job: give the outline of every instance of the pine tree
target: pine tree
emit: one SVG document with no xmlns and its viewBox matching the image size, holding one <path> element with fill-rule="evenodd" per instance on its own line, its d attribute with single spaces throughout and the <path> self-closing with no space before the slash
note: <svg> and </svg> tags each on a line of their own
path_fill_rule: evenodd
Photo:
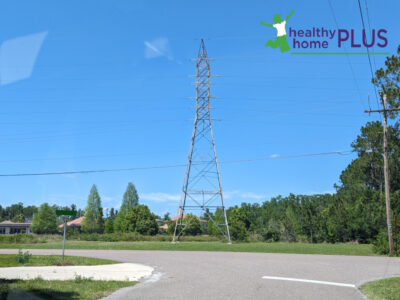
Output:
<svg viewBox="0 0 400 300">
<path fill-rule="evenodd" d="M 87 206 L 85 210 L 85 217 L 82 223 L 82 231 L 89 233 L 102 233 L 104 230 L 104 223 L 102 210 L 101 203 L 101 199 L 98 193 L 96 185 L 93 185 L 91 189 L 90 193 L 88 197 Z"/>
<path fill-rule="evenodd" d="M 75 208 L 77 208 L 75 204 L 72 204 L 71 207 L 72 212 L 73 211 L 77 211 L 77 209 Z M 73 220 L 77 218 L 76 216 L 71 216 L 71 220 Z"/>
<path fill-rule="evenodd" d="M 116 214 L 114 210 L 114 208 L 112 208 L 110 209 L 109 218 L 110 218 L 114 221 L 115 220 L 115 216 Z"/>
<path fill-rule="evenodd" d="M 133 207 L 138 205 L 139 203 L 138 204 L 139 197 L 136 189 L 134 185 L 130 182 L 129 182 L 126 190 L 123 196 L 123 199 L 119 214 L 120 213 L 123 213 L 121 214 L 126 215 L 129 210 Z"/>
<path fill-rule="evenodd" d="M 118 232 L 122 230 L 123 224 L 125 220 L 126 215 L 131 209 L 139 204 L 139 197 L 137 191 L 135 187 L 132 183 L 129 182 L 126 190 L 123 196 L 123 200 L 121 205 L 120 210 L 116 217 L 114 225 L 114 231 Z"/>
</svg>

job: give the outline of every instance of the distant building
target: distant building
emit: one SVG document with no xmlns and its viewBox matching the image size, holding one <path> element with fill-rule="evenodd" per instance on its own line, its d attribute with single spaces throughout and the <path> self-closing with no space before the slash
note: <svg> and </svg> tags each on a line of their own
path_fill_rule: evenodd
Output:
<svg viewBox="0 0 400 300">
<path fill-rule="evenodd" d="M 208 221 L 197 217 L 202 227 L 204 232 L 207 232 L 207 225 Z M 170 219 L 170 224 L 173 224 L 174 227 L 175 225 L 176 220 L 181 216 L 176 216 Z M 168 229 L 168 225 L 167 223 L 162 226 L 159 226 L 160 229 L 166 230 Z M 183 217 L 184 220 L 187 215 L 185 214 L 184 214 Z"/>
<path fill-rule="evenodd" d="M 8 234 L 25 233 L 30 234 L 31 232 L 30 228 L 31 224 L 31 222 L 21 223 L 17 223 L 9 221 L 4 221 L 0 223 L 0 234 Z"/>
<path fill-rule="evenodd" d="M 83 221 L 85 217 L 80 217 L 78 218 L 73 220 L 66 223 L 66 226 L 75 230 L 76 230 L 80 231 L 82 222 Z M 63 228 L 64 226 L 64 224 L 60 224 L 59 227 L 59 228 Z"/>
<path fill-rule="evenodd" d="M 168 224 L 166 223 L 163 225 L 159 226 L 160 229 L 166 231 L 168 230 Z"/>
<path fill-rule="evenodd" d="M 176 222 L 176 220 L 181 216 L 176 216 L 172 218 L 171 217 L 170 221 L 175 222 Z M 183 217 L 183 219 L 186 218 L 187 214 L 184 214 Z"/>
</svg>

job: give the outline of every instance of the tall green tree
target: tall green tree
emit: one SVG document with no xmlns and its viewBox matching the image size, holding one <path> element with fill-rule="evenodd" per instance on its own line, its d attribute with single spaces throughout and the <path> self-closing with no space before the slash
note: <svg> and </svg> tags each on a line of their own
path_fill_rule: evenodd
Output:
<svg viewBox="0 0 400 300">
<path fill-rule="evenodd" d="M 20 202 L 17 204 L 12 204 L 11 206 L 7 207 L 6 208 L 6 215 L 7 215 L 9 220 L 15 219 L 14 218 L 18 215 L 23 214 L 23 204 L 24 203 Z"/>
<path fill-rule="evenodd" d="M 163 221 L 168 222 L 170 221 L 170 213 L 168 212 L 166 212 L 163 217 Z"/>
<path fill-rule="evenodd" d="M 122 232 L 136 232 L 140 234 L 147 235 L 154 235 L 158 233 L 158 225 L 156 221 L 156 217 L 150 210 L 146 205 L 138 205 L 133 207 L 128 211 L 122 224 Z"/>
<path fill-rule="evenodd" d="M 71 204 L 71 211 L 75 211 L 76 213 L 77 209 L 77 206 L 75 204 Z M 73 220 L 77 218 L 77 216 L 71 216 L 70 219 Z"/>
<path fill-rule="evenodd" d="M 379 232 L 385 225 L 383 159 L 383 135 L 382 124 L 377 121 L 375 122 L 370 122 L 361 128 L 361 132 L 351 146 L 358 155 L 347 167 L 340 175 L 341 185 L 337 185 L 337 193 L 335 196 L 335 207 L 330 203 L 327 213 L 326 223 L 327 227 L 327 239 L 334 242 L 338 241 L 342 242 L 354 240 L 365 243 L 376 238 Z M 391 190 L 396 193 L 400 188 L 400 132 L 398 126 L 388 126 L 389 156 L 389 166 Z M 397 198 L 393 198 L 393 205 L 396 205 Z"/>
<path fill-rule="evenodd" d="M 386 58 L 385 63 L 385 67 L 378 69 L 375 73 L 375 78 L 372 79 L 372 83 L 382 92 L 386 94 L 387 98 L 388 108 L 395 108 L 400 107 L 400 44 L 397 50 L 397 55 L 393 55 Z M 397 112 L 393 112 L 388 115 L 393 118 L 399 113 Z"/>
<path fill-rule="evenodd" d="M 101 199 L 98 192 L 96 185 L 93 185 L 91 189 L 88 197 L 87 204 L 84 215 L 85 217 L 82 223 L 82 231 L 89 233 L 103 233 L 104 229 L 104 223 L 102 210 L 101 203 Z"/>
<path fill-rule="evenodd" d="M 17 223 L 21 223 L 25 222 L 25 216 L 23 214 L 19 214 L 15 216 L 12 220 L 12 221 Z"/>
<path fill-rule="evenodd" d="M 127 213 L 134 207 L 138 205 L 139 201 L 139 197 L 136 189 L 134 185 L 130 182 L 129 182 L 123 197 L 122 203 L 119 212 L 116 217 L 114 224 L 114 230 L 117 232 L 121 231 L 124 226 L 123 224 Z"/>
<path fill-rule="evenodd" d="M 23 214 L 25 218 L 25 220 L 32 220 L 34 214 L 37 213 L 38 209 L 36 206 L 32 205 L 28 206 L 23 208 Z"/>
<path fill-rule="evenodd" d="M 123 196 L 123 200 L 120 208 L 119 213 L 126 214 L 133 207 L 138 205 L 139 203 L 139 197 L 136 189 L 134 185 L 130 182 L 129 182 L 125 192 Z"/>
<path fill-rule="evenodd" d="M 112 208 L 110 209 L 109 218 L 111 218 L 114 222 L 116 214 L 114 210 L 114 208 Z"/>
<path fill-rule="evenodd" d="M 57 231 L 57 218 L 54 209 L 47 204 L 48 203 L 43 203 L 39 208 L 38 212 L 34 215 L 33 220 L 31 226 L 31 228 L 34 233 L 41 234 L 49 234 L 56 233 Z"/>
<path fill-rule="evenodd" d="M 373 122 L 369 122 L 361 128 L 361 132 L 356 139 L 351 145 L 354 150 L 358 155 L 341 174 L 340 179 L 342 184 L 341 188 L 357 187 L 361 189 L 374 190 L 383 192 L 384 187 L 383 164 L 383 128 L 381 122 L 377 121 Z M 400 189 L 400 134 L 399 125 L 388 126 L 388 135 L 389 161 L 390 180 L 391 190 L 395 191 Z"/>
</svg>

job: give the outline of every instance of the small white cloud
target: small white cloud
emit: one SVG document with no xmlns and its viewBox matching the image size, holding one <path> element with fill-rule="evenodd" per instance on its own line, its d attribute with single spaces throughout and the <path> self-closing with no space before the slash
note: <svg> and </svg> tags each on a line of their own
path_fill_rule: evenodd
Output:
<svg viewBox="0 0 400 300">
<path fill-rule="evenodd" d="M 180 200 L 180 194 L 171 194 L 155 192 L 156 193 L 148 193 L 140 194 L 140 195 L 139 199 L 142 200 L 155 202 L 159 203 L 173 201 L 175 202 Z"/>
<path fill-rule="evenodd" d="M 44 40 L 47 35 L 47 32 L 38 33 L 5 41 L 0 48 L 0 81 L 1 85 L 4 85 L 28 78 L 30 77 L 40 49 Z"/>
<path fill-rule="evenodd" d="M 270 155 L 270 158 L 275 159 L 273 158 L 277 158 L 281 155 L 277 154 L 274 154 Z"/>
<path fill-rule="evenodd" d="M 147 41 L 144 42 L 145 48 L 145 58 L 150 59 L 160 57 L 165 57 L 169 59 L 169 60 L 173 60 L 173 59 L 170 48 L 168 39 L 166 38 L 157 38 L 157 39 L 150 41 L 151 42 Z"/>
</svg>

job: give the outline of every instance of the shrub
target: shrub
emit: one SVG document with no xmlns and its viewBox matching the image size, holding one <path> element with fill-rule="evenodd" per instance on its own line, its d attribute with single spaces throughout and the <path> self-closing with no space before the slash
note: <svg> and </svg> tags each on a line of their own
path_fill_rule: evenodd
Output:
<svg viewBox="0 0 400 300">
<path fill-rule="evenodd" d="M 0 235 L 0 243 L 32 243 L 33 241 L 34 235 L 18 234 L 11 234 L 9 235 Z"/>
<path fill-rule="evenodd" d="M 95 233 L 91 234 L 82 233 L 78 234 L 78 233 L 68 237 L 69 240 L 74 239 L 74 240 L 89 241 L 115 242 L 126 241 L 132 241 L 130 242 L 139 241 L 155 241 L 170 242 L 172 239 L 172 235 L 168 235 L 164 234 L 150 236 L 148 235 L 142 235 L 136 232 L 130 232 L 126 233 L 122 233 L 100 234 Z M 195 236 L 184 236 L 180 239 L 183 241 L 219 241 L 222 239 L 214 236 L 202 235 Z"/>
<path fill-rule="evenodd" d="M 9 291 L 9 281 L 4 279 L 0 279 L 0 299 L 7 299 L 7 298 Z"/>
<path fill-rule="evenodd" d="M 389 254 L 389 249 L 388 236 L 387 229 L 385 228 L 380 231 L 376 238 L 376 240 L 372 241 L 373 245 L 373 249 L 375 253 L 380 254 L 386 255 Z M 396 236 L 393 236 L 394 242 L 395 243 L 400 239 L 400 235 Z M 399 244 L 395 244 L 395 248 L 394 246 L 396 252 L 398 252 Z"/>
<path fill-rule="evenodd" d="M 29 263 L 30 259 L 30 258 L 32 255 L 32 254 L 28 252 L 30 251 L 26 251 L 24 254 L 21 249 L 20 249 L 17 254 L 16 259 L 19 264 L 24 264 Z"/>
<path fill-rule="evenodd" d="M 7 244 L 27 244 L 44 243 L 50 241 L 58 241 L 62 239 L 63 238 L 59 235 L 47 235 L 27 234 L 12 234 L 8 235 L 0 235 L 0 243 Z"/>
<path fill-rule="evenodd" d="M 230 212 L 229 219 L 229 223 L 230 231 L 232 239 L 242 241 L 246 240 L 248 236 L 248 230 L 249 222 L 245 213 L 241 208 L 235 207 Z"/>
<path fill-rule="evenodd" d="M 189 214 L 185 216 L 184 220 L 183 220 L 185 225 L 184 230 L 184 235 L 191 235 L 193 236 L 198 235 L 202 233 L 202 226 L 198 217 L 192 214 Z"/>
<path fill-rule="evenodd" d="M 106 222 L 105 227 L 105 233 L 113 233 L 114 231 L 114 223 L 112 219 L 113 218 L 109 218 Z"/>
<path fill-rule="evenodd" d="M 262 238 L 263 236 L 264 241 L 271 242 L 276 242 L 280 240 L 280 231 L 272 228 L 267 228 L 269 229 L 262 233 Z"/>
</svg>

